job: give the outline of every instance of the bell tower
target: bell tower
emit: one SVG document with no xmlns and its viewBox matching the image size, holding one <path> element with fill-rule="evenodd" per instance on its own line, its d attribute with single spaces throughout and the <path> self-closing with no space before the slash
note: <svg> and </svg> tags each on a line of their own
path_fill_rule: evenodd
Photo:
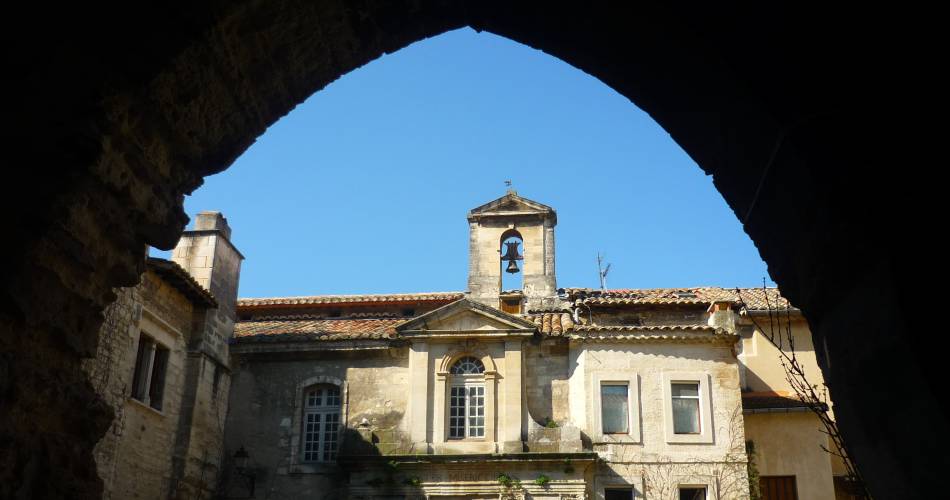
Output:
<svg viewBox="0 0 950 500">
<path fill-rule="evenodd" d="M 470 233 L 470 250 L 468 284 L 468 295 L 470 299 L 513 313 L 543 308 L 556 303 L 555 253 L 554 230 L 557 221 L 556 212 L 549 206 L 521 197 L 512 188 L 504 196 L 471 210 L 468 214 Z M 520 278 L 520 286 L 513 289 L 502 290 L 504 275 Z"/>
</svg>

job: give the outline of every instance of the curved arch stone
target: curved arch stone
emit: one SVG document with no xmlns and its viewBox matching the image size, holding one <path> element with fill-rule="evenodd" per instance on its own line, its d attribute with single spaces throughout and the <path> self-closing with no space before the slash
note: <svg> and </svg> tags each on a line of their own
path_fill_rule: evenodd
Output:
<svg viewBox="0 0 950 500">
<path fill-rule="evenodd" d="M 821 14 L 769 4 L 752 9 L 713 4 L 682 8 L 637 4 L 590 6 L 497 2 L 292 0 L 209 4 L 198 2 L 134 12 L 119 4 L 73 5 L 19 4 L 8 13 L 14 19 L 43 19 L 42 26 L 22 22 L 8 30 L 11 99 L 6 114 L 12 126 L 8 164 L 23 166 L 18 186 L 0 201 L 11 237 L 0 249 L 7 271 L 0 279 L 0 436 L 11 451 L 0 464 L 0 496 L 95 498 L 100 490 L 91 451 L 111 421 L 111 411 L 98 399 L 79 362 L 94 352 L 103 308 L 116 298 L 112 288 L 136 284 L 143 269 L 145 245 L 170 249 L 187 221 L 181 201 L 210 174 L 224 169 L 273 123 L 308 96 L 354 68 L 418 40 L 466 25 L 500 34 L 551 54 L 603 81 L 656 119 L 713 180 L 768 264 L 770 275 L 808 318 L 826 380 L 834 393 L 836 417 L 877 498 L 919 497 L 937 486 L 947 438 L 920 439 L 918 429 L 944 429 L 949 419 L 938 407 L 939 349 L 916 349 L 914 336 L 931 328 L 917 311 L 919 295 L 913 276 L 929 276 L 939 255 L 905 222 L 935 213 L 937 196 L 926 194 L 932 160 L 918 131 L 915 109 L 931 109 L 919 80 L 907 77 L 895 85 L 887 75 L 910 75 L 889 53 L 928 60 L 926 46 L 877 34 L 878 28 L 899 22 L 895 9 L 863 22 L 849 6 L 824 6 Z M 898 375 L 876 367 L 893 365 L 901 359 Z"/>
</svg>

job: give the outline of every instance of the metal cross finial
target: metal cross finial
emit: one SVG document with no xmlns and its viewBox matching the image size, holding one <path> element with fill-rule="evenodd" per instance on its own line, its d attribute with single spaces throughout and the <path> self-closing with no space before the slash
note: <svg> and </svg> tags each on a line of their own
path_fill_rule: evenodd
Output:
<svg viewBox="0 0 950 500">
<path fill-rule="evenodd" d="M 510 188 L 512 184 L 512 181 L 510 180 L 505 180 L 504 182 L 506 186 Z"/>
</svg>

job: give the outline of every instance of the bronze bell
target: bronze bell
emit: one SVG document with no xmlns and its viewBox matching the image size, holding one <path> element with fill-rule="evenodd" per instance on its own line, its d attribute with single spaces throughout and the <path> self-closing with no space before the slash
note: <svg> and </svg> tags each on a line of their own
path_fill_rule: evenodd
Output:
<svg viewBox="0 0 950 500">
<path fill-rule="evenodd" d="M 518 252 L 519 241 L 513 241 L 511 242 L 505 242 L 506 247 L 506 252 L 501 261 L 508 261 L 508 265 L 505 271 L 513 274 L 519 272 L 519 269 L 516 262 L 518 260 L 523 260 L 523 257 Z"/>
</svg>

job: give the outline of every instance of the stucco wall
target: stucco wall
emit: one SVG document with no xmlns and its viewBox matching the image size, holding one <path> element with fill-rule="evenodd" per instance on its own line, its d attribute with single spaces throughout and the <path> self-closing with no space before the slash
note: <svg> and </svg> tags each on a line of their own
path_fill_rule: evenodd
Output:
<svg viewBox="0 0 950 500">
<path fill-rule="evenodd" d="M 310 466 L 300 463 L 298 450 L 300 428 L 301 390 L 310 383 L 344 383 L 343 418 L 346 423 L 343 439 L 348 439 L 365 417 L 373 433 L 388 444 L 404 442 L 407 399 L 411 389 L 408 383 L 408 357 L 406 349 L 384 349 L 375 351 L 358 351 L 312 354 L 308 357 L 270 357 L 266 355 L 236 356 L 230 396 L 230 408 L 226 422 L 225 449 L 229 456 L 242 445 L 248 452 L 257 476 L 259 497 L 269 494 L 273 498 L 333 498 L 340 479 L 336 466 Z M 226 491 L 236 496 L 247 493 L 242 484 L 232 475 Z"/>
<path fill-rule="evenodd" d="M 678 484 L 705 484 L 719 487 L 721 498 L 743 498 L 748 495 L 745 469 L 744 434 L 742 422 L 738 367 L 730 346 L 703 344 L 629 344 L 584 342 L 571 344 L 570 353 L 570 414 L 572 422 L 581 429 L 585 439 L 605 461 L 600 467 L 594 496 L 601 495 L 604 486 L 623 484 L 635 485 L 638 492 L 646 491 L 649 498 L 672 498 Z M 669 394 L 664 389 L 671 379 L 685 376 L 705 379 L 709 390 L 703 412 L 709 411 L 711 428 L 708 437 L 696 437 L 696 442 L 672 443 L 668 433 L 670 410 L 666 404 Z M 597 427 L 600 408 L 597 404 L 600 381 L 630 381 L 630 397 L 640 399 L 631 403 L 632 426 L 640 427 L 629 436 L 600 436 Z"/>
<path fill-rule="evenodd" d="M 755 460 L 760 476 L 795 476 L 799 499 L 831 500 L 835 498 L 831 467 L 831 456 L 820 448 L 829 446 L 827 436 L 821 433 L 819 420 L 813 414 L 806 412 L 790 413 L 753 414 L 745 415 L 746 438 L 755 444 Z"/>
<path fill-rule="evenodd" d="M 773 331 L 777 342 L 781 340 L 784 351 L 790 352 L 791 348 L 786 337 L 785 321 L 771 329 L 767 318 L 755 318 L 761 328 L 750 325 L 743 329 L 741 348 L 739 358 L 743 367 L 744 389 L 752 392 L 775 391 L 790 391 L 791 389 L 785 377 L 785 372 L 781 364 L 779 350 L 766 335 Z M 796 356 L 805 370 L 806 375 L 812 383 L 822 386 L 824 382 L 821 371 L 818 367 L 815 351 L 808 325 L 803 319 L 793 319 L 791 323 L 792 339 Z"/>
</svg>

